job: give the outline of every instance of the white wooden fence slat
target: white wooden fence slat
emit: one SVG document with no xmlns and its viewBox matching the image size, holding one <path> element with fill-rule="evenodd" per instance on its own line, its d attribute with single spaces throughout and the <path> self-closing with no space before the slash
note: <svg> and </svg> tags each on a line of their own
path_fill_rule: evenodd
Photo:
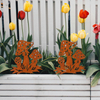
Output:
<svg viewBox="0 0 100 100">
<path fill-rule="evenodd" d="M 23 24 L 24 28 L 24 37 L 27 42 L 28 32 L 28 27 L 27 16 L 27 12 L 25 12 L 26 18 L 25 16 L 24 22 L 24 26 Z M 24 2 L 22 3 L 24 3 L 28 0 L 24 0 Z M 24 5 L 23 6 L 24 8 Z M 28 12 L 28 14 L 29 14 L 29 13 Z"/>
<path fill-rule="evenodd" d="M 14 31 L 17 39 L 17 29 L 16 18 L 17 14 L 16 16 L 16 1 L 14 0 L 10 0 L 11 8 L 11 22 L 13 22 L 16 26 L 15 30 Z M 13 44 L 14 42 L 14 37 L 13 39 Z"/>
<path fill-rule="evenodd" d="M 34 91 L 41 90 L 45 91 L 43 90 L 48 91 L 46 90 L 50 91 L 53 90 L 51 91 L 56 91 L 54 90 L 59 91 L 57 90 L 62 91 L 66 91 L 64 90 L 68 91 L 69 89 L 69 91 L 74 90 L 75 92 L 75 90 L 79 91 L 80 90 L 81 91 L 86 90 L 84 91 L 89 90 L 90 90 L 90 85 L 0 85 L 0 91 L 3 91 L 1 90 L 6 91 L 12 91 L 10 90 L 17 91 L 15 90 L 20 91 Z"/>
<path fill-rule="evenodd" d="M 67 29 L 67 33 L 66 34 L 68 40 L 68 13 L 66 13 L 66 19 Z M 65 13 L 63 13 L 63 20 L 64 30 L 65 32 Z M 64 5 L 64 3 L 68 3 L 68 0 L 62 0 Z M 61 7 L 61 9 L 62 9 L 62 8 Z M 61 25 L 61 27 L 62 27 L 62 26 Z"/>
<path fill-rule="evenodd" d="M 94 51 L 93 45 L 95 45 L 95 34 L 93 33 L 93 29 L 92 25 L 95 24 L 95 0 L 91 0 L 91 25 L 90 23 L 91 27 L 90 31 L 91 33 L 90 37 L 91 47 L 91 51 L 92 49 L 94 53 Z M 91 53 L 90 58 L 92 60 L 96 59 L 95 58 L 95 54 L 93 53 Z"/>
<path fill-rule="evenodd" d="M 24 11 L 23 8 L 23 0 L 18 0 L 18 11 L 22 11 L 20 10 Z M 22 31 L 21 20 L 17 20 L 19 21 L 19 39 L 22 40 Z M 23 30 L 24 36 L 25 38 L 24 26 L 24 20 L 22 21 L 23 25 Z M 25 17 L 27 17 L 26 14 Z"/>
<path fill-rule="evenodd" d="M 31 26 L 32 28 L 32 23 L 31 18 L 32 20 L 31 15 L 32 17 L 32 11 L 30 11 L 29 13 L 28 11 L 29 21 L 29 26 L 30 36 L 32 33 L 32 29 Z M 31 3 L 31 0 L 25 0 L 28 1 Z M 33 9 L 33 8 L 32 7 L 32 9 Z"/>
<path fill-rule="evenodd" d="M 75 24 L 76 17 L 75 12 L 76 14 L 75 10 L 76 12 L 75 1 L 76 0 L 70 0 L 70 18 L 71 26 L 70 24 L 71 33 L 75 33 L 76 31 L 75 32 L 75 28 L 76 22 Z"/>
<path fill-rule="evenodd" d="M 90 98 L 88 97 L 0 97 L 1 100 L 90 100 Z M 92 99 L 95 100 L 100 100 L 98 99 Z"/>
<path fill-rule="evenodd" d="M 53 0 L 48 0 L 48 36 L 49 42 L 49 46 L 50 54 L 51 52 L 54 56 L 54 26 L 53 21 L 54 23 L 53 14 Z"/>
<path fill-rule="evenodd" d="M 89 33 L 86 37 L 85 40 L 86 42 L 90 36 L 91 32 L 90 33 L 91 28 L 91 13 L 89 12 L 91 12 L 90 8 L 91 8 L 90 2 L 92 1 L 88 0 L 85 0 L 85 11 L 86 9 L 89 13 L 88 17 L 86 19 L 85 23 L 85 27 L 86 33 Z"/>
<path fill-rule="evenodd" d="M 33 29 L 34 27 L 33 31 L 34 29 L 33 33 L 33 37 L 34 45 L 35 47 L 39 47 L 39 40 L 40 42 L 39 37 L 39 14 L 38 10 L 39 12 L 38 4 L 38 0 L 33 0 L 33 17 L 34 15 L 33 20 Z"/>
<path fill-rule="evenodd" d="M 96 18 L 98 18 L 97 22 L 98 20 L 97 24 L 99 24 L 100 22 L 100 0 L 98 0 L 98 4 L 97 2 L 98 8 L 98 13 L 97 11 L 98 17 Z M 100 40 L 100 36 L 99 34 L 99 38 Z M 100 41 L 99 42 L 100 44 Z"/>
<path fill-rule="evenodd" d="M 94 97 L 100 97 L 100 91 L 91 91 L 91 96 Z"/>
<path fill-rule="evenodd" d="M 60 0 L 55 0 L 55 24 L 56 28 L 55 26 L 56 30 L 56 36 L 55 34 L 56 38 L 55 36 L 57 42 L 57 37 L 58 33 L 59 33 L 57 29 L 61 29 L 61 13 Z M 56 52 L 58 55 L 59 49 L 57 43 L 56 44 Z"/>
<path fill-rule="evenodd" d="M 41 39 L 42 51 L 44 50 L 45 52 L 47 48 L 46 47 L 47 43 L 47 39 L 46 26 L 46 4 L 45 0 L 41 0 L 40 3 L 40 14 L 41 18 L 40 16 L 41 24 Z"/>
<path fill-rule="evenodd" d="M 88 84 L 91 82 L 88 80 L 68 80 L 70 81 L 66 80 L 34 80 L 36 81 L 32 80 L 2 80 L 1 79 L 0 84 L 16 84 L 14 85 L 21 84 Z"/>
<path fill-rule="evenodd" d="M 42 75 L 36 74 L 32 75 L 34 74 L 27 74 L 29 75 L 25 74 L 17 74 L 19 75 L 13 74 L 0 74 L 0 80 L 3 80 L 1 79 L 6 80 L 4 79 L 13 80 L 23 80 L 21 79 L 28 80 L 34 80 L 32 79 L 39 80 L 49 80 L 47 79 L 52 80 L 59 80 L 59 77 L 56 75 L 44 74 L 46 75 L 40 74 Z M 77 79 L 82 80 L 90 80 L 85 78 L 87 77 L 85 75 L 77 74 L 79 75 L 76 74 L 72 75 L 74 74 L 68 75 L 69 74 L 65 75 L 60 75 L 60 79 L 63 80 L 76 80 L 74 79 L 79 80 Z"/>
<path fill-rule="evenodd" d="M 4 30 L 6 33 L 5 39 L 6 39 L 10 36 L 9 27 L 9 21 L 8 8 L 9 10 L 8 4 L 8 0 L 3 0 L 3 7 L 4 19 Z"/>
<path fill-rule="evenodd" d="M 83 9 L 83 0 L 78 0 L 77 5 L 77 15 L 78 13 L 77 18 L 78 20 L 78 17 L 80 10 Z M 77 26 L 78 24 L 78 31 L 82 30 L 81 23 L 78 21 L 77 24 L 78 22 Z M 81 47 L 81 39 L 79 37 L 78 42 L 78 47 Z M 77 33 L 78 33 L 78 32 L 77 31 Z"/>
<path fill-rule="evenodd" d="M 59 91 L 0 91 L 0 96 L 22 96 L 20 97 L 27 96 L 25 97 L 29 96 L 31 97 L 32 96 L 56 96 L 58 97 L 65 96 L 63 97 L 72 96 L 70 97 L 75 96 L 79 96 L 77 97 L 84 96 L 82 97 L 90 96 L 90 92 L 88 91 L 74 91 L 76 92 L 72 91 L 61 91 L 63 92 Z M 96 92 L 94 93 L 98 93 L 94 95 L 98 96 L 96 95 L 99 93 L 100 95 L 100 92 Z"/>
<path fill-rule="evenodd" d="M 3 39 L 3 35 L 2 24 L 2 16 L 0 19 L 0 28 L 1 36 Z M 1 8 L 1 5 L 0 6 L 0 10 L 3 12 Z M 0 41 L 1 43 L 1 38 Z M 1 0 L 0 3 L 1 4 Z"/>
</svg>

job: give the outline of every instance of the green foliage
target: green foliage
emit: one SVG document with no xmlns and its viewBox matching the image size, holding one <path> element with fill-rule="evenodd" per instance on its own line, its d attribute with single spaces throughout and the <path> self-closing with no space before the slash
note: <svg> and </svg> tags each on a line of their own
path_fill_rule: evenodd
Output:
<svg viewBox="0 0 100 100">
<path fill-rule="evenodd" d="M 57 29 L 59 33 L 58 33 L 57 37 L 57 41 L 55 42 L 59 45 L 58 46 L 60 50 L 60 45 L 63 40 L 70 40 L 66 38 L 66 32 L 63 32 L 63 30 L 64 26 L 62 26 L 61 30 Z"/>
<path fill-rule="evenodd" d="M 32 42 L 32 35 L 30 35 L 28 34 L 27 40 L 28 42 Z"/>
<path fill-rule="evenodd" d="M 1 40 L 0 44 L 1 52 L 0 54 L 3 58 L 4 56 L 5 49 L 7 46 L 10 50 L 11 48 L 12 47 L 8 44 L 10 40 L 11 40 L 14 35 L 12 35 L 5 40 L 5 36 L 6 34 L 5 32 L 3 38 L 1 37 L 1 33 L 0 31 L 0 36 Z"/>
<path fill-rule="evenodd" d="M 98 62 L 99 60 L 99 65 L 96 64 L 94 65 L 89 66 L 87 72 L 86 71 L 86 76 L 89 77 L 93 75 L 95 75 L 91 83 L 92 88 L 93 87 L 96 86 L 100 77 L 100 44 L 98 43 L 94 46 L 93 46 L 95 50 L 95 54 L 97 58 Z"/>
<path fill-rule="evenodd" d="M 82 51 L 85 56 L 86 56 L 85 59 L 82 60 L 82 64 L 84 65 L 86 70 L 87 70 L 87 61 L 89 56 L 92 52 L 92 50 L 88 50 L 90 45 L 92 44 L 90 43 L 89 42 L 89 37 L 87 41 L 85 44 L 85 39 L 82 39 L 82 44 L 83 42 L 82 47 Z"/>
<path fill-rule="evenodd" d="M 1 73 L 7 70 L 10 70 L 10 67 L 9 69 L 8 64 L 6 64 L 5 60 L 1 55 L 0 58 L 0 73 Z"/>
</svg>

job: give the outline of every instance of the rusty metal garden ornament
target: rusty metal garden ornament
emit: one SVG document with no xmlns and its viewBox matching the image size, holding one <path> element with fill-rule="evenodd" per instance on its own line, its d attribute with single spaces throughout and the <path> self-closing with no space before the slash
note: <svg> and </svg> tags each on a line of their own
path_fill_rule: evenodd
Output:
<svg viewBox="0 0 100 100">
<path fill-rule="evenodd" d="M 17 56 L 14 61 L 15 61 L 15 62 L 17 66 L 18 67 L 12 67 L 14 68 L 10 71 L 13 71 L 13 73 L 18 73 L 16 74 L 23 73 L 30 73 L 39 72 L 39 70 L 43 70 L 40 68 L 42 67 L 37 65 L 38 59 L 41 59 L 42 57 L 42 56 L 38 51 L 37 49 L 34 49 L 31 54 L 29 54 L 29 50 L 33 45 L 34 43 L 33 42 L 29 42 L 22 40 L 21 39 L 18 43 L 17 48 L 17 50 L 15 54 Z M 20 56 L 23 56 L 23 60 L 22 60 Z M 30 61 L 31 58 L 31 63 Z"/>
<path fill-rule="evenodd" d="M 67 73 L 71 73 L 82 72 L 82 70 L 86 70 L 84 68 L 84 66 L 80 65 L 81 61 L 81 60 L 85 58 L 85 56 L 82 52 L 81 50 L 75 50 L 77 51 L 73 54 L 72 50 L 76 45 L 76 43 L 67 41 L 68 40 L 63 40 L 61 43 L 60 51 L 59 52 L 59 56 L 61 57 L 58 58 L 58 62 L 60 66 L 61 67 L 56 67 L 56 70 L 55 70 L 57 74 L 60 73 L 60 74 Z M 65 59 L 62 57 L 60 56 L 67 56 L 67 59 L 65 64 Z M 73 58 L 74 60 L 74 65 L 73 62 Z"/>
</svg>

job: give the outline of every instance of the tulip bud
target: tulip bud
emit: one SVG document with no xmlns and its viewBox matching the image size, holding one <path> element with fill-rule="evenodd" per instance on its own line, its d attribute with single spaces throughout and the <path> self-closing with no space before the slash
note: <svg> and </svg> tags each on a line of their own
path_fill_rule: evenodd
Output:
<svg viewBox="0 0 100 100">
<path fill-rule="evenodd" d="M 76 42 L 78 39 L 78 35 L 76 33 L 72 33 L 70 37 L 72 42 Z"/>
<path fill-rule="evenodd" d="M 61 12 L 64 13 L 68 13 L 70 9 L 69 5 L 66 3 L 65 2 L 63 6 L 62 4 L 62 8 Z"/>
<path fill-rule="evenodd" d="M 85 20 L 87 19 L 80 18 L 78 14 L 78 21 L 81 23 L 85 23 Z"/>
<path fill-rule="evenodd" d="M 32 10 L 33 6 L 32 3 L 31 5 L 29 1 L 26 1 L 24 4 L 24 11 L 26 12 L 30 12 Z"/>
<path fill-rule="evenodd" d="M 9 25 L 9 29 L 12 30 L 14 30 L 16 26 L 12 21 Z"/>
<path fill-rule="evenodd" d="M 23 20 L 25 17 L 25 12 L 23 11 L 19 11 L 18 13 L 18 17 L 17 15 L 18 19 Z"/>
<path fill-rule="evenodd" d="M 2 11 L 0 9 L 0 18 L 2 15 Z"/>
<path fill-rule="evenodd" d="M 78 36 L 80 39 L 84 39 L 85 38 L 87 34 L 86 34 L 85 30 L 82 30 L 78 32 Z"/>
</svg>

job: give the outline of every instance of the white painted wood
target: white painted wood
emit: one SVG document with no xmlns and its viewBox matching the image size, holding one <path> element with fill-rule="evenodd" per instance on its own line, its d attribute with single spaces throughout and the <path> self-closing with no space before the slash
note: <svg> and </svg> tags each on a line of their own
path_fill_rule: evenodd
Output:
<svg viewBox="0 0 100 100">
<path fill-rule="evenodd" d="M 29 30 L 30 30 L 30 36 L 32 34 L 32 18 L 31 17 L 32 16 L 32 10 L 30 12 L 28 12 L 28 16 L 29 16 Z M 29 1 L 31 3 L 31 0 L 26 0 L 26 1 Z M 32 8 L 32 9 L 34 9 Z"/>
<path fill-rule="evenodd" d="M 97 16 L 98 20 L 96 21 L 98 21 L 97 25 L 98 24 L 100 23 L 100 0 L 96 1 L 99 3 L 97 3 L 98 7 L 97 12 L 98 10 L 97 14 L 99 14 Z M 99 35 L 99 40 L 100 38 L 100 33 Z M 100 44 L 100 41 L 99 42 Z"/>
<path fill-rule="evenodd" d="M 67 30 L 66 36 L 68 40 L 68 13 L 66 13 L 66 18 Z M 63 20 L 64 30 L 65 32 L 65 13 L 63 13 Z M 64 3 L 68 3 L 68 0 L 62 0 L 63 5 Z M 62 8 L 61 7 L 61 9 L 62 9 Z M 61 27 L 62 27 L 62 26 L 61 25 Z"/>
<path fill-rule="evenodd" d="M 46 26 L 46 4 L 45 0 L 41 0 L 40 3 L 40 14 L 41 18 L 40 16 L 41 25 L 41 29 L 40 27 L 41 31 L 41 39 L 42 51 L 43 53 L 43 49 L 45 52 L 47 48 L 46 47 L 47 43 L 47 39 Z"/>
<path fill-rule="evenodd" d="M 90 98 L 88 97 L 0 97 L 1 100 L 90 100 Z M 100 100 L 98 99 L 92 99 L 95 100 Z"/>
<path fill-rule="evenodd" d="M 53 0 L 48 0 L 48 34 L 49 44 L 48 42 L 50 53 L 52 53 L 54 56 L 54 26 L 53 21 L 54 23 L 53 14 Z M 51 39 L 51 37 L 52 37 L 52 38 Z"/>
<path fill-rule="evenodd" d="M 89 90 L 90 90 L 90 85 L 0 85 L 0 91 L 35 91 L 39 90 L 48 91 L 66 91 L 64 90 L 69 91 L 70 91 L 74 90 L 75 92 L 75 90 L 80 91 L 86 90 L 84 91 Z M 100 88 L 98 89 L 99 91 L 100 89 Z"/>
<path fill-rule="evenodd" d="M 80 10 L 83 9 L 83 0 L 77 0 L 77 15 L 78 13 L 77 18 L 78 23 L 77 21 L 78 28 L 77 33 L 81 30 L 82 30 L 81 24 L 78 20 L 78 17 Z M 81 39 L 79 37 L 78 42 L 78 47 L 81 47 Z"/>
<path fill-rule="evenodd" d="M 89 84 L 90 81 L 88 80 L 69 80 L 71 81 L 65 80 L 34 80 L 36 81 L 32 80 L 27 80 L 29 81 L 25 80 L 2 80 L 1 79 L 0 84 L 16 84 L 14 85 L 21 84 Z"/>
<path fill-rule="evenodd" d="M 59 80 L 59 77 L 56 75 L 48 74 L 42 75 L 44 74 L 39 75 L 41 74 L 33 74 L 35 75 L 31 74 L 0 74 L 0 80 L 8 80 L 6 79 L 11 80 L 21 80 L 23 79 L 26 80 L 24 79 L 29 80 L 34 80 L 32 79 L 37 80 L 49 80 L 47 79 L 52 80 Z M 64 75 L 60 75 L 60 79 L 63 80 L 67 80 L 65 79 L 70 80 L 79 80 L 77 79 L 82 80 L 89 80 L 85 78 L 87 77 L 85 75 L 77 74 L 79 75 L 75 74 L 69 74 L 71 75 L 66 74 L 62 74 Z"/>
<path fill-rule="evenodd" d="M 76 92 L 72 91 L 0 91 L 0 96 L 22 96 L 20 97 L 27 96 L 25 97 L 30 96 L 30 97 L 33 96 L 53 96 L 51 97 L 55 96 L 58 97 L 65 96 L 63 97 L 72 96 L 77 96 L 81 97 L 79 96 L 87 97 L 85 96 L 90 96 L 90 95 L 89 91 L 74 91 Z M 100 94 L 100 92 L 95 92 L 93 93 L 98 93 L 96 94 L 94 95 L 97 96 L 97 94 Z"/>
<path fill-rule="evenodd" d="M 22 11 L 20 10 L 24 11 L 23 6 L 23 0 L 18 0 L 18 11 Z M 21 20 L 17 20 L 19 21 L 19 39 L 22 40 L 22 31 Z M 24 24 L 24 20 L 22 21 L 23 25 L 23 30 L 24 36 L 25 38 L 25 33 L 24 29 L 25 31 Z M 27 17 L 26 14 L 25 17 Z"/>
<path fill-rule="evenodd" d="M 70 25 L 71 33 L 75 33 L 76 32 L 75 28 L 76 22 L 75 24 L 76 20 L 76 14 L 75 16 L 76 13 L 75 0 L 70 0 L 70 22 L 71 24 Z"/>
<path fill-rule="evenodd" d="M 9 21 L 8 8 L 9 10 L 8 5 L 8 0 L 3 0 L 3 8 L 4 20 L 4 30 L 6 33 L 5 39 L 6 39 L 10 36 L 9 25 Z"/>
<path fill-rule="evenodd" d="M 93 51 L 94 52 L 93 44 L 94 46 L 95 44 L 95 34 L 93 33 L 93 29 L 92 25 L 95 24 L 95 0 L 91 0 L 91 13 L 92 11 L 91 16 L 91 27 L 90 31 L 91 29 L 90 33 L 91 31 L 90 40 L 91 44 L 91 48 Z M 95 54 L 93 53 L 91 53 L 90 58 L 92 60 L 96 59 L 95 58 Z"/>
<path fill-rule="evenodd" d="M 25 36 L 24 34 L 24 40 L 28 41 L 27 40 L 28 32 L 28 27 L 27 16 L 27 12 L 25 12 L 26 18 L 25 16 L 24 22 L 24 26 L 23 24 L 24 28 L 24 32 Z M 28 0 L 24 0 L 23 3 L 24 3 Z M 23 5 L 24 7 L 24 4 Z M 24 9 L 24 8 L 23 7 L 23 9 Z"/>
<path fill-rule="evenodd" d="M 39 14 L 38 10 L 39 12 L 38 4 L 38 0 L 33 0 L 33 29 L 34 27 L 33 32 L 33 37 L 34 45 L 35 47 L 39 47 L 39 40 L 40 42 L 39 37 Z"/>
<path fill-rule="evenodd" d="M 16 25 L 15 29 L 12 33 L 13 35 L 15 31 L 16 38 L 17 40 L 17 28 L 16 19 L 17 21 L 16 16 L 17 16 L 16 13 L 16 1 L 14 0 L 10 0 L 11 8 L 11 22 L 12 22 Z M 14 36 L 13 38 L 13 44 L 14 42 Z"/>
<path fill-rule="evenodd" d="M 55 37 L 56 35 L 55 39 L 56 38 L 55 40 L 57 41 L 57 37 L 58 33 L 59 33 L 57 29 L 61 29 L 61 13 L 60 0 L 55 0 L 55 21 L 56 33 Z M 57 43 L 56 44 L 56 54 L 58 54 L 59 50 Z"/>
<path fill-rule="evenodd" d="M 3 39 L 3 35 L 2 24 L 2 16 L 0 19 L 0 28 L 1 36 Z M 1 5 L 0 6 L 0 10 L 3 12 L 1 8 Z M 1 38 L 0 41 L 1 43 Z M 0 3 L 1 4 L 1 0 Z"/>
<path fill-rule="evenodd" d="M 86 33 L 90 33 L 86 36 L 85 40 L 87 43 L 87 41 L 91 34 L 91 30 L 90 32 L 91 28 L 91 8 L 90 10 L 91 6 L 90 2 L 92 1 L 89 0 L 85 0 L 85 11 L 86 9 L 89 13 L 88 17 L 86 19 L 85 23 L 85 27 Z"/>
</svg>

